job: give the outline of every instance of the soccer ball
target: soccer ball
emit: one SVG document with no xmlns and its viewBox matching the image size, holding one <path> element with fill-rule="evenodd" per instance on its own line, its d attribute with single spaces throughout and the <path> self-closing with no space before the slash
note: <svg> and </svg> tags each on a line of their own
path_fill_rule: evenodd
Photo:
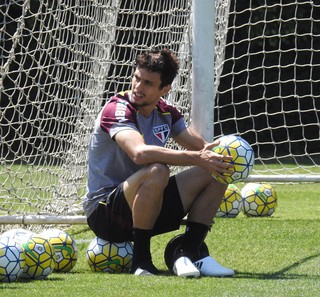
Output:
<svg viewBox="0 0 320 297">
<path fill-rule="evenodd" d="M 12 229 L 5 232 L 0 236 L 3 237 L 7 237 L 11 238 L 15 241 L 19 243 L 21 246 L 25 241 L 26 243 L 29 239 L 34 233 L 32 231 L 25 229 L 20 228 L 16 229 Z"/>
<path fill-rule="evenodd" d="M 26 264 L 24 268 L 23 272 L 21 276 L 22 278 L 39 280 L 47 278 L 47 276 L 53 272 L 55 264 L 55 254 L 53 246 L 50 243 L 48 239 L 43 236 L 39 234 L 33 234 L 28 241 L 22 244 L 26 257 Z"/>
<path fill-rule="evenodd" d="M 219 208 L 216 214 L 216 217 L 219 217 L 234 218 L 238 215 L 241 209 L 242 199 L 241 191 L 240 190 L 237 186 L 233 184 L 229 184 Z"/>
<path fill-rule="evenodd" d="M 11 238 L 3 236 L 1 236 L 0 241 L 0 282 L 12 282 L 17 280 L 21 275 L 25 266 L 26 262 L 25 254 L 20 244 L 15 241 Z"/>
<path fill-rule="evenodd" d="M 56 272 L 69 272 L 76 264 L 78 257 L 78 249 L 75 242 L 71 236 L 67 233 L 61 230 L 57 229 L 47 229 L 40 234 L 47 238 L 54 248 L 56 259 L 54 270 Z"/>
<path fill-rule="evenodd" d="M 248 177 L 251 172 L 253 168 L 254 162 L 254 154 L 253 150 L 247 141 L 239 136 L 233 135 L 228 135 L 220 138 L 220 144 L 212 149 L 216 153 L 225 155 L 226 156 L 232 156 L 231 164 L 233 164 L 235 168 L 230 168 L 233 172 L 230 174 L 224 174 L 226 181 L 220 177 L 214 175 L 212 176 L 222 183 L 230 184 L 242 181 Z"/>
<path fill-rule="evenodd" d="M 99 272 L 120 273 L 125 272 L 129 272 L 132 264 L 133 248 L 131 242 L 124 242 L 120 243 L 110 242 L 97 237 L 90 242 L 90 243 L 87 249 L 86 254 L 87 261 L 92 271 Z"/>
<path fill-rule="evenodd" d="M 268 183 L 248 183 L 241 191 L 243 199 L 242 204 L 242 210 L 246 216 L 271 216 L 274 212 L 276 208 L 277 204 L 277 196 L 275 191 L 273 187 Z"/>
</svg>

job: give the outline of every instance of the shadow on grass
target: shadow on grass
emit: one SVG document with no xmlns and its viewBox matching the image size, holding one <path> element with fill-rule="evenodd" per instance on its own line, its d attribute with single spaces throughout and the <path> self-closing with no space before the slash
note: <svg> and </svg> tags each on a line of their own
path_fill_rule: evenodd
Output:
<svg viewBox="0 0 320 297">
<path fill-rule="evenodd" d="M 312 255 L 298 261 L 278 271 L 270 273 L 252 273 L 237 271 L 235 276 L 233 277 L 238 278 L 247 278 L 264 279 L 268 279 L 272 280 L 277 279 L 297 279 L 301 278 L 301 279 L 305 278 L 312 279 L 319 279 L 320 281 L 320 275 L 299 274 L 297 273 L 293 274 L 287 273 L 291 270 L 315 258 L 320 257 L 320 253 L 317 254 L 313 255 Z"/>
</svg>

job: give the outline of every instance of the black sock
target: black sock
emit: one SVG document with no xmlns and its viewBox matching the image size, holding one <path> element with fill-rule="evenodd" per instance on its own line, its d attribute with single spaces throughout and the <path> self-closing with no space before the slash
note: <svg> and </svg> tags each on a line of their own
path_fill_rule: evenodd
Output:
<svg viewBox="0 0 320 297">
<path fill-rule="evenodd" d="M 133 249 L 133 261 L 132 265 L 133 267 L 137 265 L 142 262 L 151 262 L 151 258 L 150 245 L 152 232 L 149 230 L 134 228 L 133 231 L 134 244 Z"/>
<path fill-rule="evenodd" d="M 206 237 L 209 230 L 209 226 L 206 225 L 201 223 L 194 222 L 190 222 L 188 221 L 186 226 L 186 230 L 181 244 L 181 250 L 187 254 L 193 255 L 197 255 L 199 253 L 200 247 L 203 243 Z"/>
</svg>

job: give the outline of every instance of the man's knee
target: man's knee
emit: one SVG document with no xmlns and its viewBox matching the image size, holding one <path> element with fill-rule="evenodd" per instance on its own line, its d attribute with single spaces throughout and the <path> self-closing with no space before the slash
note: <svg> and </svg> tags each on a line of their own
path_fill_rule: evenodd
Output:
<svg viewBox="0 0 320 297">
<path fill-rule="evenodd" d="M 148 176 L 148 180 L 151 182 L 158 183 L 162 185 L 164 187 L 168 184 L 170 173 L 168 166 L 160 163 L 155 163 L 148 166 L 149 173 Z"/>
</svg>

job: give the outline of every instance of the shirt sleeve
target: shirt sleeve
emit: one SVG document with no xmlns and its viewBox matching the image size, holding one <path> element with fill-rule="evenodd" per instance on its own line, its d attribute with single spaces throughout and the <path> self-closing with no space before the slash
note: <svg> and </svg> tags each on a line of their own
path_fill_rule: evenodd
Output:
<svg viewBox="0 0 320 297">
<path fill-rule="evenodd" d="M 175 137 L 179 135 L 182 132 L 187 129 L 187 127 L 183 118 L 181 118 L 177 120 L 173 125 L 171 133 L 171 137 Z"/>
<path fill-rule="evenodd" d="M 136 115 L 135 111 L 130 104 L 126 100 L 115 97 L 113 97 L 104 107 L 101 113 L 100 124 L 101 129 L 107 133 L 112 137 L 117 133 L 121 131 L 130 129 L 138 131 L 136 124 Z"/>
<path fill-rule="evenodd" d="M 170 136 L 174 137 L 178 135 L 186 129 L 187 129 L 185 121 L 183 116 L 179 110 L 174 106 L 169 103 L 165 100 L 161 99 L 158 104 L 158 109 L 163 113 L 170 113 L 172 122 L 171 125 L 172 128 Z"/>
</svg>

